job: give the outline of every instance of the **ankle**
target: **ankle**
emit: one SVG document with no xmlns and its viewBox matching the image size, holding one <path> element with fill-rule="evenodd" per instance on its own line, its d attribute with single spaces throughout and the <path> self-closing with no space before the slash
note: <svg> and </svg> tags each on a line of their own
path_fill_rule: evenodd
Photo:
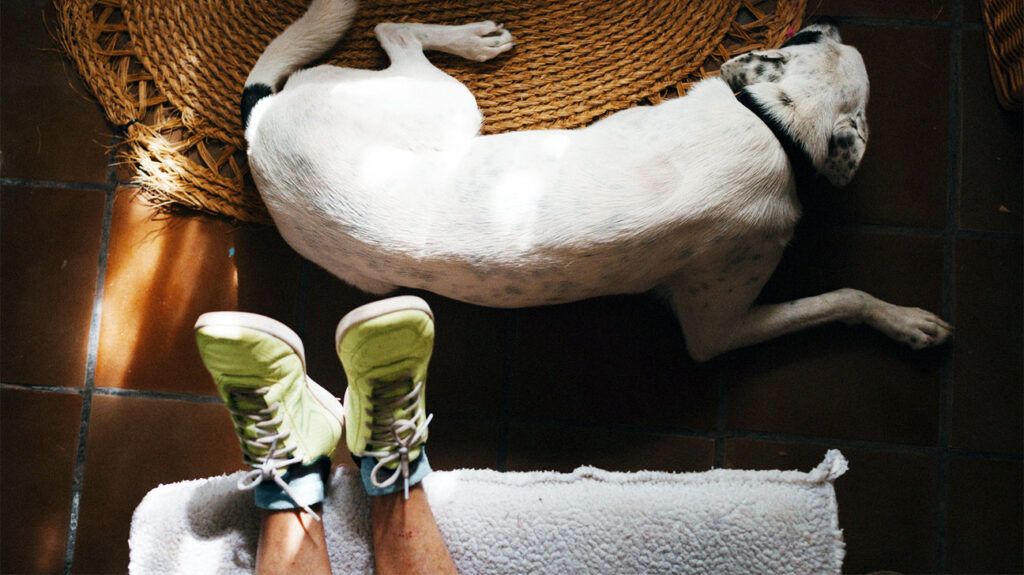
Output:
<svg viewBox="0 0 1024 575">
<path fill-rule="evenodd" d="M 304 510 L 315 515 L 319 514 L 310 510 L 324 501 L 329 483 L 331 460 L 326 457 L 321 457 L 307 465 L 297 463 L 290 466 L 280 478 L 287 488 L 282 487 L 276 480 L 264 480 L 254 488 L 255 506 L 263 510 L 276 511 Z"/>
<path fill-rule="evenodd" d="M 378 459 L 371 457 L 353 458 L 359 467 L 363 487 L 369 496 L 376 497 L 391 495 L 400 495 L 408 499 L 407 490 L 418 484 L 432 471 L 426 453 L 426 447 L 422 446 L 418 457 L 408 463 L 408 482 L 406 482 L 400 468 L 393 470 L 387 467 L 378 467 Z M 390 478 L 381 482 L 381 477 L 389 474 L 395 474 Z M 377 482 L 373 481 L 375 467 L 377 475 Z"/>
</svg>

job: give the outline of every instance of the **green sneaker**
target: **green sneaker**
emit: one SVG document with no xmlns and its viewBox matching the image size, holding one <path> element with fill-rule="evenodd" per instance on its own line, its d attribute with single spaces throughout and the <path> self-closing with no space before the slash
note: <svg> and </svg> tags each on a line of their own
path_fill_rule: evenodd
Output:
<svg viewBox="0 0 1024 575">
<path fill-rule="evenodd" d="M 202 359 L 213 378 L 221 398 L 229 410 L 242 449 L 244 462 L 254 469 L 237 482 L 240 490 L 256 489 L 256 506 L 268 509 L 287 509 L 299 507 L 314 515 L 310 506 L 323 500 L 324 483 L 330 468 L 330 459 L 342 434 L 343 411 L 339 400 L 306 375 L 304 348 L 298 336 L 284 324 L 263 316 L 241 312 L 214 312 L 201 315 L 195 324 L 196 340 Z"/>
<path fill-rule="evenodd" d="M 344 403 L 347 445 L 354 457 L 359 458 L 364 485 L 371 496 L 396 492 L 400 476 L 406 499 L 409 486 L 420 481 L 430 470 L 423 448 L 428 436 L 428 425 L 432 418 L 425 412 L 425 388 L 428 364 L 433 350 L 434 328 L 432 312 L 426 302 L 415 296 L 401 296 L 368 304 L 353 310 L 342 319 L 336 331 L 336 347 L 348 380 Z M 383 470 L 392 470 L 383 480 L 378 477 Z"/>
</svg>

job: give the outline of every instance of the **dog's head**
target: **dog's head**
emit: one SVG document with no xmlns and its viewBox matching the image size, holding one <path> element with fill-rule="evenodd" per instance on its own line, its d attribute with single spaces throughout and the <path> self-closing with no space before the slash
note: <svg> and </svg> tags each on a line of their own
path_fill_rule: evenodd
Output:
<svg viewBox="0 0 1024 575">
<path fill-rule="evenodd" d="M 869 93 L 869 83 L 862 57 L 855 48 L 842 44 L 838 29 L 830 23 L 817 23 L 804 28 L 776 50 L 754 51 L 734 58 L 721 65 L 721 76 L 733 90 L 746 90 L 806 151 L 816 169 L 834 185 L 843 187 L 851 180 L 859 165 L 867 144 L 868 130 L 866 115 Z"/>
</svg>

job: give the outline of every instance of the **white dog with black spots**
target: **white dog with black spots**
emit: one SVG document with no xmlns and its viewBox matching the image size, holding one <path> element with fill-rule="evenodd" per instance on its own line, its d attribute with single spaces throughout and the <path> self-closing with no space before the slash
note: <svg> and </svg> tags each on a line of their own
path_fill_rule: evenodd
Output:
<svg viewBox="0 0 1024 575">
<path fill-rule="evenodd" d="M 859 52 L 841 41 L 836 27 L 821 23 L 805 28 L 779 49 L 750 52 L 723 63 L 720 77 L 700 81 L 683 97 L 616 113 L 585 128 L 479 135 L 482 117 L 468 88 L 428 62 L 424 50 L 436 50 L 479 61 L 492 59 L 513 48 L 512 34 L 491 21 L 457 26 L 382 23 L 374 31 L 391 62 L 387 70 L 373 71 L 324 66 L 298 69 L 331 47 L 353 20 L 357 5 L 351 0 L 314 0 L 307 12 L 270 44 L 249 75 L 242 104 L 250 167 L 262 197 L 285 240 L 302 255 L 363 291 L 381 295 L 400 286 L 422 289 L 465 302 L 494 307 L 519 307 L 561 303 L 598 296 L 659 290 L 668 293 L 693 358 L 703 361 L 733 349 L 827 322 L 866 323 L 916 349 L 941 344 L 951 335 L 952 326 L 928 311 L 894 305 L 852 288 L 780 304 L 758 306 L 754 301 L 778 263 L 801 213 L 795 190 L 819 173 L 837 186 L 848 183 L 858 167 L 867 142 L 868 77 Z"/>
</svg>

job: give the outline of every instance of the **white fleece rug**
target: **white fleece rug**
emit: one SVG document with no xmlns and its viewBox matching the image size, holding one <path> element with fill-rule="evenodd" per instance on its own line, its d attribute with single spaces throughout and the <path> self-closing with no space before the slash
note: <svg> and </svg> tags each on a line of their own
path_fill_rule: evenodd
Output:
<svg viewBox="0 0 1024 575">
<path fill-rule="evenodd" d="M 617 473 L 584 466 L 569 474 L 546 472 L 503 473 L 487 470 L 437 471 L 426 478 L 424 486 L 440 528 L 461 574 L 629 574 L 668 573 L 707 574 L 840 573 L 844 551 L 833 482 L 847 470 L 847 462 L 840 452 L 832 449 L 818 467 L 808 472 L 723 470 L 678 474 L 655 472 Z M 130 572 L 135 573 L 249 573 L 253 572 L 259 519 L 250 494 L 234 489 L 239 474 L 159 486 L 149 493 L 135 511 L 130 534 Z M 336 469 L 323 514 L 334 575 L 373 573 L 368 503 L 353 469 Z"/>
</svg>

